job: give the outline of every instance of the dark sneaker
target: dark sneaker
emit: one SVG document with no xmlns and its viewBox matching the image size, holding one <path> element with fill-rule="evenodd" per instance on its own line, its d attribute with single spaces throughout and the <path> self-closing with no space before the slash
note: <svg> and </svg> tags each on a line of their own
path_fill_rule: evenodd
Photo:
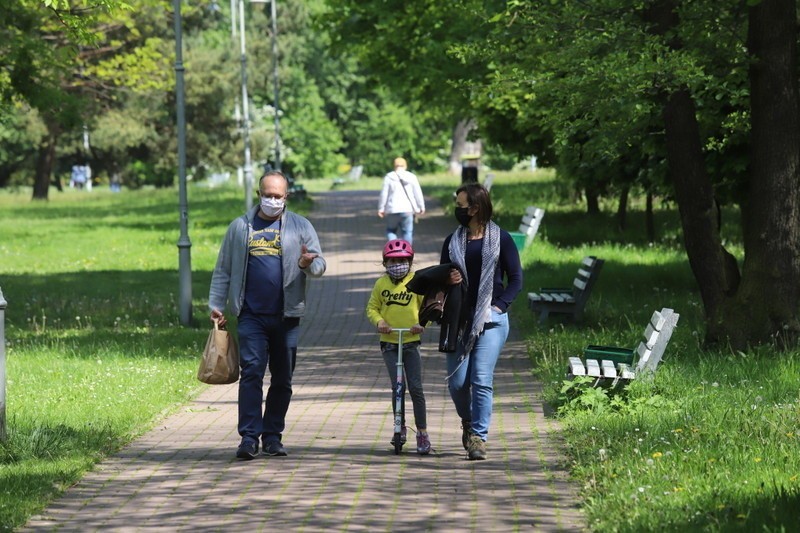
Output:
<svg viewBox="0 0 800 533">
<path fill-rule="evenodd" d="M 431 445 L 428 433 L 425 434 L 417 433 L 416 439 L 417 443 L 417 450 L 418 454 L 422 455 L 426 455 L 430 453 L 431 449 Z"/>
<path fill-rule="evenodd" d="M 469 443 L 471 432 L 471 422 L 462 420 L 462 443 L 464 450 L 468 450 Z"/>
<path fill-rule="evenodd" d="M 486 447 L 485 443 L 479 436 L 475 435 L 471 435 L 469 441 L 467 451 L 469 460 L 486 460 Z"/>
<path fill-rule="evenodd" d="M 258 454 L 258 442 L 253 440 L 247 439 L 243 439 L 237 450 L 236 455 L 237 458 L 245 460 L 251 460 L 255 458 Z"/>
<path fill-rule="evenodd" d="M 287 456 L 288 454 L 286 450 L 280 441 L 271 441 L 265 445 L 264 452 L 266 455 L 273 456 Z"/>
<path fill-rule="evenodd" d="M 403 445 L 407 442 L 407 427 L 403 425 L 401 432 L 400 442 L 402 446 Z M 394 434 L 390 442 L 390 443 L 393 447 L 395 444 L 395 439 Z"/>
</svg>

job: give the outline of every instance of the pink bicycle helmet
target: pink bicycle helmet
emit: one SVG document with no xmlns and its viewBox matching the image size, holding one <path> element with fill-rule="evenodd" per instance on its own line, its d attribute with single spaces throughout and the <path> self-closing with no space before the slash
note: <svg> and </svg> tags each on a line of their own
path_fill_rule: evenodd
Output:
<svg viewBox="0 0 800 533">
<path fill-rule="evenodd" d="M 408 258 L 413 259 L 414 253 L 410 243 L 404 240 L 398 239 L 387 241 L 383 249 L 383 259 L 392 258 Z"/>
</svg>

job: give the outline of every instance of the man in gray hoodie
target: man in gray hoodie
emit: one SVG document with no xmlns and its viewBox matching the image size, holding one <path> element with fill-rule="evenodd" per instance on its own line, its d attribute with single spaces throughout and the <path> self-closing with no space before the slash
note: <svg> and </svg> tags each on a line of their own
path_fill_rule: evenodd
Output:
<svg viewBox="0 0 800 533">
<path fill-rule="evenodd" d="M 305 313 L 306 277 L 321 277 L 327 269 L 316 231 L 307 219 L 285 208 L 289 181 L 279 171 L 270 171 L 260 178 L 259 185 L 260 204 L 230 223 L 223 241 L 212 277 L 209 295 L 210 318 L 223 326 L 227 320 L 222 311 L 227 307 L 238 320 L 238 334 L 240 353 L 240 370 L 238 405 L 238 431 L 242 439 L 236 453 L 237 458 L 248 460 L 258 456 L 260 440 L 264 454 L 272 456 L 287 456 L 282 440 L 285 420 L 292 394 L 292 379 L 296 358 L 300 319 Z M 262 405 L 264 376 L 268 366 L 271 377 L 265 405 Z"/>
</svg>

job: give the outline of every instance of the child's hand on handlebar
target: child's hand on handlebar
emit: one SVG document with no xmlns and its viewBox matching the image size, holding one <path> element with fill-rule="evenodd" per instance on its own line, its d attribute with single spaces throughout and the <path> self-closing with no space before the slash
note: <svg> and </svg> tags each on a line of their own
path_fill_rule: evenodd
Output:
<svg viewBox="0 0 800 533">
<path fill-rule="evenodd" d="M 390 325 L 384 320 L 380 320 L 377 325 L 377 329 L 379 333 L 386 334 L 391 333 L 392 329 Z"/>
<path fill-rule="evenodd" d="M 424 327 L 419 324 L 416 324 L 410 327 L 410 333 L 415 334 L 420 334 L 424 331 Z"/>
</svg>

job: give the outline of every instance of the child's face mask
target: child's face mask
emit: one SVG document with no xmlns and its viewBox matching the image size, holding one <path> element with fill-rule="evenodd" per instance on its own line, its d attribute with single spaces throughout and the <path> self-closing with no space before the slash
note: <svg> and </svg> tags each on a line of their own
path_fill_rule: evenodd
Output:
<svg viewBox="0 0 800 533">
<path fill-rule="evenodd" d="M 410 270 L 410 263 L 405 261 L 398 263 L 393 263 L 386 265 L 386 270 L 390 277 L 396 280 L 404 278 L 408 274 Z"/>
</svg>

